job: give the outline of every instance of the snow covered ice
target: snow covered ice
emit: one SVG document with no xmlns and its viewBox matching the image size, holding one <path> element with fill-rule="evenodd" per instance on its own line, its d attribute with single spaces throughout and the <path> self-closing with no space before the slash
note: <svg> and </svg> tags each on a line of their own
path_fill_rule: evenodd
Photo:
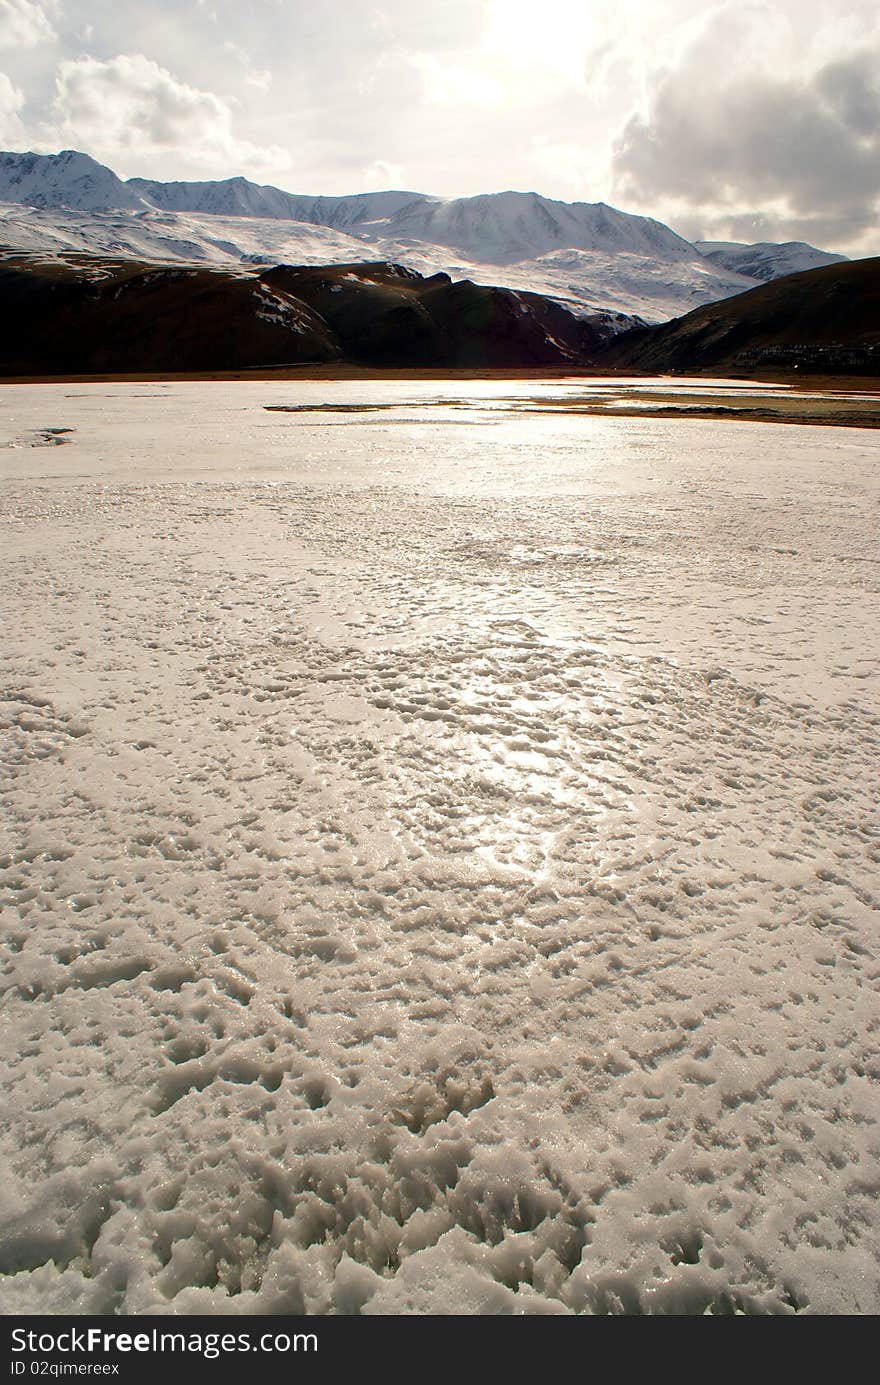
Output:
<svg viewBox="0 0 880 1385">
<path fill-rule="evenodd" d="M 0 401 L 5 669 L 0 718 L 4 786 L 2 1311 L 109 1313 L 874 1313 L 878 1311 L 876 788 L 878 781 L 876 434 L 864 430 L 530 412 L 528 399 L 573 399 L 585 383 L 251 383 L 5 386 Z"/>
</svg>

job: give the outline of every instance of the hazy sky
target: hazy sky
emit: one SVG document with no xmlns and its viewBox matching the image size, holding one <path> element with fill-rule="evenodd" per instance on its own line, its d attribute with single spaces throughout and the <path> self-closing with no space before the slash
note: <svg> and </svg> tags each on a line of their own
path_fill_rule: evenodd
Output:
<svg viewBox="0 0 880 1385">
<path fill-rule="evenodd" d="M 880 253 L 880 7 L 875 0 L 780 0 L 776 3 L 679 0 L 246 0 L 0 0 L 0 146 L 9 149 L 83 149 L 121 173 L 166 179 L 227 177 L 238 173 L 297 192 L 331 193 L 395 187 L 455 196 L 513 188 L 571 200 L 602 201 L 657 216 L 691 238 L 800 239 L 851 253 Z"/>
</svg>

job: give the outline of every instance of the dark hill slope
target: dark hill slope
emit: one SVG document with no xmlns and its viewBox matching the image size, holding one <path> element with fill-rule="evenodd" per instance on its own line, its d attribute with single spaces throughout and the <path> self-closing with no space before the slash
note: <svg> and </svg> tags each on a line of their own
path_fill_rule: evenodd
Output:
<svg viewBox="0 0 880 1385">
<path fill-rule="evenodd" d="M 711 304 L 658 327 L 633 330 L 618 337 L 602 352 L 602 364 L 650 371 L 779 367 L 880 374 L 880 258 L 831 265 L 785 277 L 719 303 Z"/>
<path fill-rule="evenodd" d="M 365 364 L 395 366 L 535 366 L 585 362 L 605 338 L 607 329 L 589 320 L 576 318 L 563 307 L 536 294 L 479 286 L 467 280 L 454 282 L 444 273 L 425 278 L 401 266 L 374 263 L 310 268 L 276 267 L 260 276 L 268 286 L 301 299 L 330 326 L 346 359 Z"/>
<path fill-rule="evenodd" d="M 258 279 L 198 269 L 184 269 L 94 260 L 46 264 L 20 257 L 0 263 L 0 299 L 4 328 L 0 341 L 0 373 L 44 375 L 71 373 L 148 371 L 206 371 L 303 361 L 329 361 L 338 358 L 336 343 L 326 326 L 303 305 L 271 292 Z"/>
<path fill-rule="evenodd" d="M 608 331 L 537 295 L 453 282 L 445 274 L 426 278 L 398 266 L 381 263 L 300 268 L 283 266 L 255 275 L 216 270 L 69 257 L 48 262 L 27 255 L 10 255 L 0 262 L 0 298 L 4 327 L 0 340 L 0 373 L 37 375 L 146 371 L 210 371 L 335 361 L 377 366 L 554 366 L 586 363 Z"/>
</svg>

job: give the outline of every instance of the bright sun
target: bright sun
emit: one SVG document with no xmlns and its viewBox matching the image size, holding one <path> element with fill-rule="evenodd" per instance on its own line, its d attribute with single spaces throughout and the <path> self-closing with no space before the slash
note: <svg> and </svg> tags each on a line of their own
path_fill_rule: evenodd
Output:
<svg viewBox="0 0 880 1385">
<path fill-rule="evenodd" d="M 577 85 L 585 82 L 585 55 L 600 44 L 603 30 L 602 13 L 604 7 L 585 4 L 580 0 L 543 0 L 539 7 L 529 0 L 492 0 L 489 10 L 487 45 L 502 65 L 509 65 L 515 68 L 545 69 Z"/>
</svg>

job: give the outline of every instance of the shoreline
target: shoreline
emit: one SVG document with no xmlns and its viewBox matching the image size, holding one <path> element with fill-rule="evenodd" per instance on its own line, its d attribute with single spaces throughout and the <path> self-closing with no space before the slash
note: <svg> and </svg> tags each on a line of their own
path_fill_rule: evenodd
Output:
<svg viewBox="0 0 880 1385">
<path fill-rule="evenodd" d="M 759 385 L 785 385 L 797 392 L 880 393 L 880 376 L 801 375 L 796 372 L 732 372 L 726 375 L 722 369 L 667 372 L 649 372 L 634 370 L 576 366 L 566 367 L 405 367 L 383 368 L 343 364 L 308 364 L 223 371 L 180 371 L 104 372 L 49 375 L 20 374 L 0 377 L 0 386 L 30 384 L 155 383 L 254 381 L 284 381 L 413 380 L 563 380 L 567 379 L 650 380 L 728 380 L 732 382 L 753 382 Z"/>
</svg>

